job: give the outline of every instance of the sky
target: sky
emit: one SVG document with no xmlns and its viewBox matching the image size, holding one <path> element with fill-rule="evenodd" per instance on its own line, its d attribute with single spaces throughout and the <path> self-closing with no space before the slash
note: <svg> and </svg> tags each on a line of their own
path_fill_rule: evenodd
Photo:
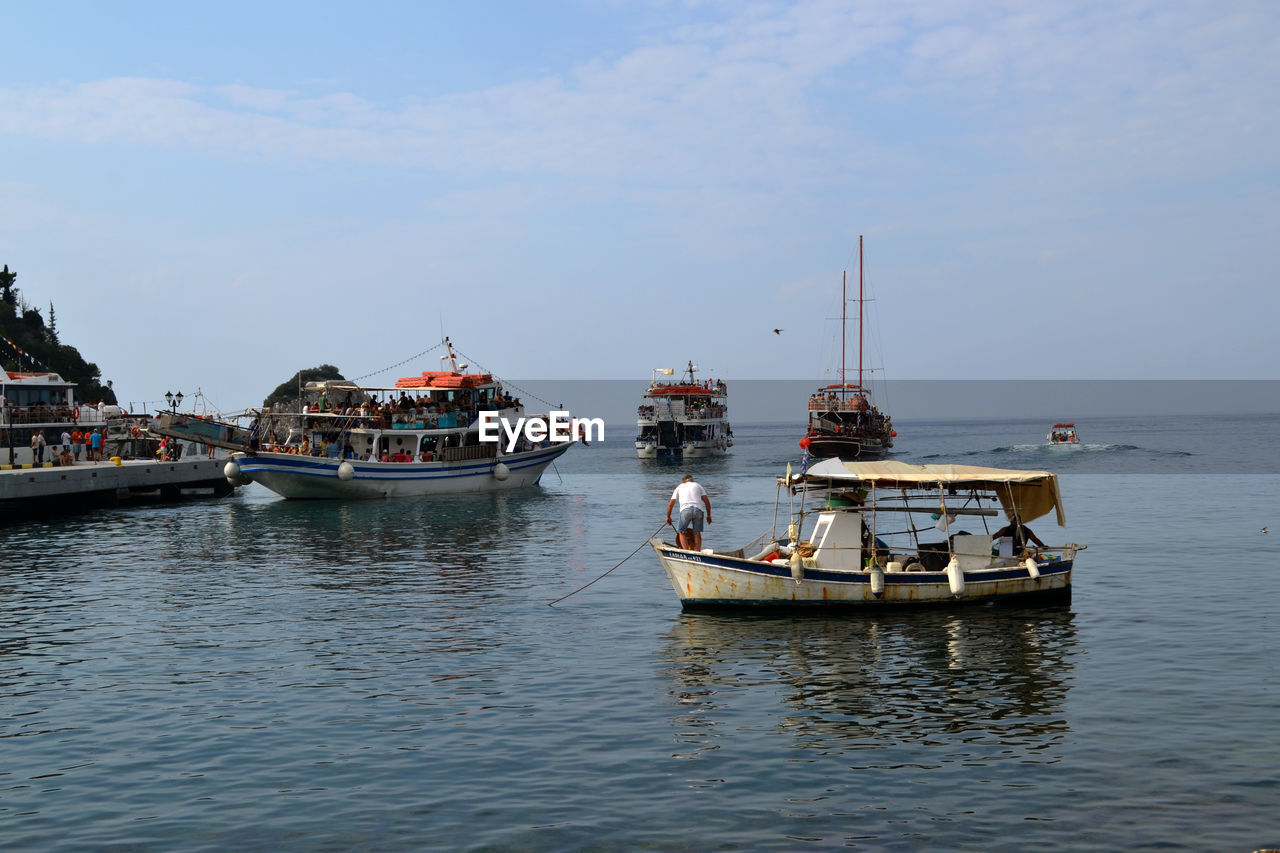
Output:
<svg viewBox="0 0 1280 853">
<path fill-rule="evenodd" d="M 448 335 L 474 363 L 509 378 L 636 380 L 638 397 L 654 369 L 688 362 L 722 379 L 827 379 L 838 366 L 841 273 L 856 293 L 862 236 L 867 364 L 885 379 L 1277 379 L 1279 374 L 1280 6 L 1272 2 L 1137 0 L 749 2 L 572 0 L 479 2 L 4 4 L 0 106 L 0 254 L 32 308 L 55 307 L 59 334 L 112 380 L 119 399 L 161 408 L 165 391 L 197 392 L 225 412 L 255 405 L 299 369 L 327 363 L 377 382 L 439 366 L 435 354 L 405 362 Z"/>
</svg>

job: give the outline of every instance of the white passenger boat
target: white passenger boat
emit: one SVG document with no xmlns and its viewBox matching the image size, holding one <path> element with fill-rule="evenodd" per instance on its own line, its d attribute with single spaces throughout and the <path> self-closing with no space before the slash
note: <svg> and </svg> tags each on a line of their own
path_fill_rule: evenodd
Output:
<svg viewBox="0 0 1280 853">
<path fill-rule="evenodd" d="M 537 484 L 547 466 L 572 446 L 575 426 L 564 412 L 527 416 L 521 401 L 510 396 L 490 373 L 464 373 L 448 338 L 444 340 L 451 369 L 398 379 L 394 386 L 361 386 L 346 380 L 312 382 L 304 386 L 302 414 L 264 412 L 244 437 L 228 432 L 222 437 L 249 444 L 242 452 L 233 453 L 224 470 L 232 483 L 257 482 L 288 499 L 350 499 L 429 496 L 514 489 Z M 481 424 L 501 418 L 512 427 L 525 423 L 518 439 L 499 431 L 500 441 L 481 441 Z M 222 427 L 190 422 L 184 428 L 218 432 Z M 215 436 L 208 443 L 223 446 Z"/>
<path fill-rule="evenodd" d="M 678 381 L 661 380 L 659 376 L 673 376 L 674 370 L 670 368 L 656 369 L 638 411 L 638 432 L 635 444 L 638 458 L 689 459 L 724 455 L 733 444 L 733 435 L 727 412 L 727 385 L 721 380 L 696 380 L 697 367 L 690 361 L 684 375 Z"/>
<path fill-rule="evenodd" d="M 698 552 L 680 549 L 655 537 L 650 541 L 684 609 L 755 606 L 851 607 L 874 608 L 1019 600 L 1068 600 L 1075 555 L 1085 547 L 1074 544 L 1025 550 L 1015 547 L 1012 537 L 996 536 L 1008 527 L 1004 520 L 1019 517 L 1024 524 L 1053 512 L 1059 526 L 1066 526 L 1056 475 L 1045 471 L 1025 471 L 951 465 L 911 465 L 895 461 L 855 462 L 825 459 L 801 475 L 779 478 L 779 497 L 786 488 L 799 498 L 799 507 L 782 534 L 775 527 L 745 547 L 723 551 L 708 548 Z"/>
</svg>

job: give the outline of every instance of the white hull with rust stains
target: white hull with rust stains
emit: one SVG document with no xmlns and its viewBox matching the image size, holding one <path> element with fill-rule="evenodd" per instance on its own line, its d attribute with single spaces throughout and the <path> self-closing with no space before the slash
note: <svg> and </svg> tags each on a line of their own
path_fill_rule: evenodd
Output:
<svg viewBox="0 0 1280 853">
<path fill-rule="evenodd" d="M 802 579 L 796 580 L 787 561 L 754 560 L 723 554 L 683 550 L 654 538 L 650 542 L 685 609 L 754 606 L 809 606 L 844 605 L 876 608 L 920 604 L 954 604 L 1014 600 L 1069 598 L 1073 560 L 1067 559 L 1036 563 L 1035 573 L 1024 563 L 963 571 L 963 592 L 956 593 L 947 572 L 908 572 L 838 571 L 810 567 L 802 569 Z M 883 589 L 874 592 L 876 573 L 883 577 Z"/>
</svg>

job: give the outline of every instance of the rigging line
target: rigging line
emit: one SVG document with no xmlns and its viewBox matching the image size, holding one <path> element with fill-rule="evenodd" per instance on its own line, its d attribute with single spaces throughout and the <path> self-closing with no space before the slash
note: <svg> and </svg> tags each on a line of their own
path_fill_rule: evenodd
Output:
<svg viewBox="0 0 1280 853">
<path fill-rule="evenodd" d="M 668 525 L 664 522 L 634 550 L 614 566 L 593 580 L 566 595 L 547 603 L 552 606 L 580 592 L 603 578 L 621 566 L 637 553 L 647 544 L 652 537 L 656 536 Z"/>
<path fill-rule="evenodd" d="M 415 360 L 439 348 L 444 345 L 443 341 L 421 352 L 400 362 L 370 373 L 355 378 L 349 381 L 360 381 L 398 367 Z"/>
<path fill-rule="evenodd" d="M 558 404 L 554 404 L 518 386 L 506 379 L 499 376 L 496 372 L 491 370 L 473 359 L 465 353 L 455 346 L 454 350 L 471 364 L 492 375 L 499 378 L 504 386 L 514 389 L 519 392 L 522 398 L 527 396 L 540 402 L 546 405 L 550 408 L 554 408 Z"/>
</svg>

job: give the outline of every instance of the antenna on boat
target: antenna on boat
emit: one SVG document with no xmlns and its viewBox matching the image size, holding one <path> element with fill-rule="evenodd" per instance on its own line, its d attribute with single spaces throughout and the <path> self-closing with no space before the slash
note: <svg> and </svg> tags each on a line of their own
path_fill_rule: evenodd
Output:
<svg viewBox="0 0 1280 853">
<path fill-rule="evenodd" d="M 454 350 L 451 342 L 448 336 L 444 336 L 443 342 L 447 349 L 447 354 L 440 356 L 440 360 L 449 360 L 451 365 L 452 372 L 459 373 L 459 365 L 457 361 L 457 356 Z M 468 367 L 468 364 L 463 364 L 462 368 Z"/>
</svg>

